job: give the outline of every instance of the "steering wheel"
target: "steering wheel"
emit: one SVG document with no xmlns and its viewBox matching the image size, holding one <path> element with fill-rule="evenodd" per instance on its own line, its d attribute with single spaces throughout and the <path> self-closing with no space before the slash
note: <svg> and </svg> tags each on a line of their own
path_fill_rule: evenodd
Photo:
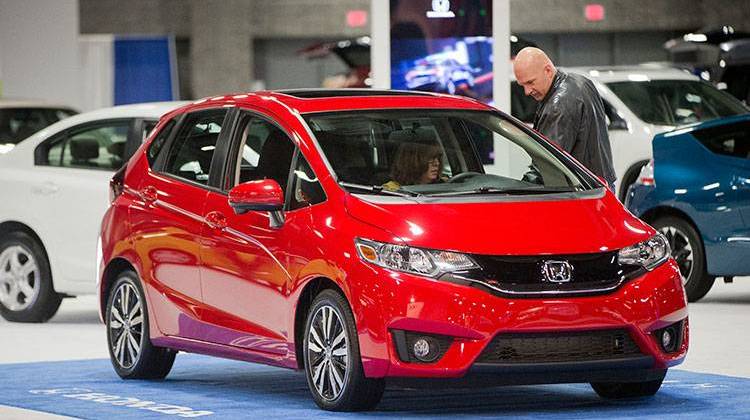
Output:
<svg viewBox="0 0 750 420">
<path fill-rule="evenodd" d="M 467 179 L 476 176 L 481 175 L 480 173 L 476 172 L 468 171 L 470 172 L 464 172 L 454 176 L 450 178 L 447 182 L 450 183 L 464 182 Z"/>
</svg>

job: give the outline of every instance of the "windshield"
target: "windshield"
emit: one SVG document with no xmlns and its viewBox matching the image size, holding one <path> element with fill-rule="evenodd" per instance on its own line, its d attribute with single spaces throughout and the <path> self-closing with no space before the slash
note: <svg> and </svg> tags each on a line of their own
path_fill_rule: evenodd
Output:
<svg viewBox="0 0 750 420">
<path fill-rule="evenodd" d="M 595 184 L 575 169 L 564 164 L 562 155 L 551 146 L 535 138 L 506 118 L 492 112 L 425 110 L 343 112 L 306 116 L 306 120 L 342 186 L 348 190 L 366 194 L 398 193 L 409 196 L 421 195 L 440 196 L 475 194 L 536 194 L 581 191 Z M 479 143 L 495 144 L 494 160 L 499 163 L 492 167 L 492 173 L 485 173 L 477 151 Z"/>
<path fill-rule="evenodd" d="M 62 119 L 66 118 L 75 114 L 72 110 L 64 109 L 40 108 L 10 108 L 0 109 L 0 144 L 16 144 L 38 131 Z"/>
<path fill-rule="evenodd" d="M 687 80 L 654 80 L 650 81 L 632 81 L 608 83 L 607 85 L 637 117 L 645 122 L 653 124 L 675 126 L 713 119 L 721 117 L 737 115 L 747 113 L 748 109 L 734 97 L 704 82 Z"/>
</svg>

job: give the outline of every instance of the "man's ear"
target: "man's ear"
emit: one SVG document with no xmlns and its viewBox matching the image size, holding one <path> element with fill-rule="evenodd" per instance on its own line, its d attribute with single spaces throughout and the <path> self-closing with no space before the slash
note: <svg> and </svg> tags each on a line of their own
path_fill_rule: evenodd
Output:
<svg viewBox="0 0 750 420">
<path fill-rule="evenodd" d="M 544 70 L 545 74 L 548 78 L 552 78 L 554 76 L 555 70 L 552 64 L 548 63 L 546 65 L 545 63 Z"/>
</svg>

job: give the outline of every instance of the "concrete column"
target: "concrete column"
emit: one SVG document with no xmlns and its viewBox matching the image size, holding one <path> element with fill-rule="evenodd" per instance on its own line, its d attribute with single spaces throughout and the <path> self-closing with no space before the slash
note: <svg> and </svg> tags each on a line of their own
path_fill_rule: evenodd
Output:
<svg viewBox="0 0 750 420">
<path fill-rule="evenodd" d="M 193 93 L 196 98 L 234 92 L 246 91 L 250 89 L 253 78 L 253 51 L 250 18 L 255 2 L 243 0 L 191 0 L 191 44 L 190 51 L 192 67 L 192 77 Z"/>
</svg>

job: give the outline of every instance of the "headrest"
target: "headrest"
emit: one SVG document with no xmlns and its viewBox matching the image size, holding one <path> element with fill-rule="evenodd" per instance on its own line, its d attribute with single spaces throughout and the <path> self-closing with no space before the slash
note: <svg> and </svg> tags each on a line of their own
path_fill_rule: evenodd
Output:
<svg viewBox="0 0 750 420">
<path fill-rule="evenodd" d="M 124 154 L 126 142 L 114 142 L 116 143 L 112 143 L 107 147 L 107 151 L 112 155 L 116 156 L 120 158 L 124 158 Z"/>
<path fill-rule="evenodd" d="M 437 141 L 434 131 L 426 128 L 414 128 L 416 129 L 395 130 L 390 133 L 388 137 L 389 140 L 395 142 L 410 142 L 431 145 L 436 143 Z"/>
<path fill-rule="evenodd" d="M 84 160 L 97 159 L 99 156 L 99 144 L 97 140 L 92 138 L 73 138 L 69 143 L 72 159 L 77 160 Z"/>
</svg>

